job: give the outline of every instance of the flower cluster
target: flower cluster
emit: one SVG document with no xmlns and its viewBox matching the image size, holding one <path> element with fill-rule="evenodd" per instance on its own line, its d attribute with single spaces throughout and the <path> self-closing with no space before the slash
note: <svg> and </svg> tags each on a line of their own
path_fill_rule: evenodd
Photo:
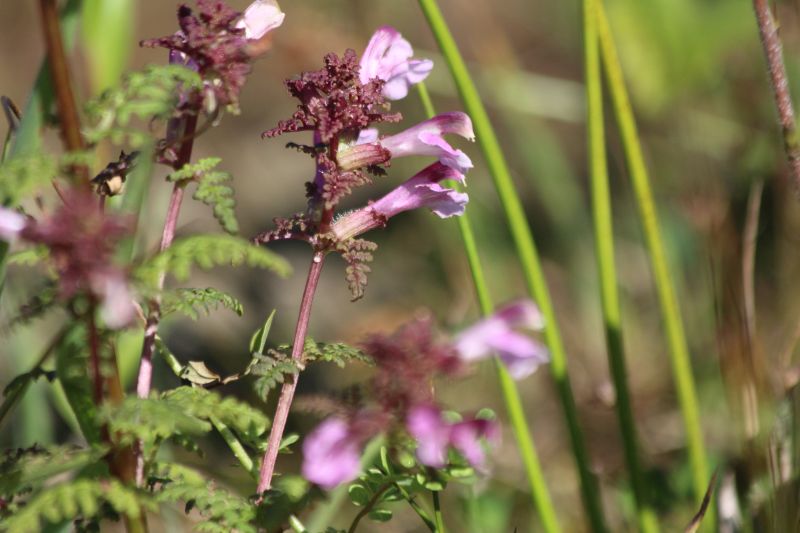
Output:
<svg viewBox="0 0 800 533">
<path fill-rule="evenodd" d="M 370 260 L 375 244 L 356 238 L 369 230 L 385 226 L 390 218 L 405 211 L 426 207 L 442 218 L 463 214 L 469 196 L 442 185 L 446 179 L 464 184 L 464 173 L 473 166 L 468 156 L 450 145 L 444 138 L 447 133 L 474 140 L 471 121 L 466 114 L 458 112 L 446 113 L 425 121 L 398 134 L 381 137 L 373 125 L 401 120 L 400 113 L 389 113 L 389 102 L 406 96 L 410 86 L 423 80 L 432 69 L 432 61 L 412 59 L 413 51 L 409 43 L 395 29 L 385 26 L 377 30 L 360 58 L 350 49 L 341 57 L 331 53 L 325 56 L 323 68 L 286 81 L 289 91 L 300 103 L 291 118 L 264 132 L 263 137 L 273 137 L 287 133 L 308 131 L 313 133 L 313 145 L 289 144 L 316 158 L 315 179 L 307 184 L 308 213 L 289 219 L 276 219 L 276 230 L 263 233 L 254 240 L 259 243 L 288 238 L 307 240 L 320 252 L 340 251 L 348 264 L 347 277 L 355 300 L 363 294 L 368 268 L 364 263 Z M 412 155 L 434 156 L 436 161 L 381 198 L 341 216 L 334 217 L 337 206 L 354 188 L 371 183 L 371 176 L 384 174 L 393 159 Z"/>
<path fill-rule="evenodd" d="M 391 336 L 379 335 L 373 336 L 363 343 L 362 348 L 375 361 L 376 369 L 369 388 L 373 404 L 350 411 L 349 416 L 334 416 L 322 422 L 304 441 L 303 476 L 326 489 L 356 479 L 360 470 L 360 450 L 367 440 L 382 431 L 404 431 L 415 440 L 418 461 L 425 466 L 441 468 L 448 464 L 448 449 L 454 448 L 475 468 L 482 470 L 486 468 L 483 441 L 495 441 L 498 435 L 497 427 L 488 419 L 468 418 L 455 422 L 447 418 L 435 401 L 433 385 L 436 377 L 454 377 L 464 372 L 466 364 L 498 354 L 516 378 L 525 377 L 548 360 L 546 349 L 533 339 L 519 332 L 519 328 L 538 329 L 543 325 L 536 306 L 531 301 L 519 301 L 506 306 L 493 315 L 476 323 L 448 342 L 436 337 L 429 319 L 419 319 L 404 326 Z"/>
<path fill-rule="evenodd" d="M 128 234 L 130 227 L 126 221 L 108 214 L 102 210 L 96 197 L 86 188 L 73 188 L 64 193 L 64 203 L 50 216 L 39 222 L 12 210 L 0 209 L 0 239 L 11 241 L 18 239 L 31 243 L 45 246 L 49 253 L 49 262 L 57 273 L 60 296 L 67 301 L 79 294 L 87 295 L 99 303 L 101 316 L 108 327 L 117 329 L 128 325 L 135 316 L 133 297 L 128 285 L 126 273 L 113 264 L 112 258 L 116 241 Z"/>
<path fill-rule="evenodd" d="M 181 5 L 177 13 L 180 30 L 172 35 L 142 41 L 141 46 L 167 48 L 170 52 L 170 63 L 184 65 L 198 72 L 203 80 L 203 94 L 184 95 L 182 105 L 185 111 L 189 110 L 196 111 L 202 107 L 211 113 L 221 106 L 237 111 L 239 94 L 251 69 L 250 64 L 253 58 L 268 49 L 268 32 L 282 24 L 284 16 L 275 0 L 256 0 L 241 14 L 218 0 L 197 0 L 197 14 L 188 5 Z"/>
</svg>

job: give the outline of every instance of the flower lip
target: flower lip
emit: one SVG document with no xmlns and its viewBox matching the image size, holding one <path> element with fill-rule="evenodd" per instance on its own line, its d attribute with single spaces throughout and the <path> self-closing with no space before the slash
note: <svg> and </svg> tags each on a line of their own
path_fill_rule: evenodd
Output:
<svg viewBox="0 0 800 533">
<path fill-rule="evenodd" d="M 302 474 L 308 480 L 326 489 L 331 489 L 342 483 L 352 481 L 357 477 L 360 470 L 360 441 L 353 433 L 347 421 L 340 418 L 330 418 L 324 421 L 307 436 L 303 443 L 303 456 Z"/>
<path fill-rule="evenodd" d="M 385 82 L 383 92 L 387 99 L 396 100 L 404 98 L 407 94 L 410 86 L 424 80 L 432 70 L 433 64 L 430 60 L 412 60 L 413 50 L 411 45 L 397 30 L 390 26 L 382 26 L 376 30 L 369 42 L 361 58 L 359 78 L 363 85 L 373 79 L 378 78 Z"/>
<path fill-rule="evenodd" d="M 235 27 L 245 29 L 245 37 L 249 40 L 259 40 L 272 30 L 282 25 L 286 14 L 282 12 L 276 0 L 256 0 L 246 8 Z"/>
</svg>

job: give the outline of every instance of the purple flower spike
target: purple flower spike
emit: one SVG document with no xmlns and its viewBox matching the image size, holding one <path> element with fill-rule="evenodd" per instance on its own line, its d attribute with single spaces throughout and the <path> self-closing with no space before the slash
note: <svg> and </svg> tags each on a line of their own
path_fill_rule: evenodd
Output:
<svg viewBox="0 0 800 533">
<path fill-rule="evenodd" d="M 453 424 L 444 420 L 438 408 L 428 405 L 420 405 L 411 409 L 407 418 L 407 428 L 412 437 L 417 441 L 417 457 L 421 463 L 434 468 L 443 468 L 447 463 L 447 450 L 449 446 L 456 448 L 467 460 L 474 467 L 480 469 L 485 468 L 485 455 L 482 444 L 480 439 L 496 440 L 497 434 L 496 426 L 491 421 L 474 419 Z"/>
<path fill-rule="evenodd" d="M 285 15 L 281 10 L 276 0 L 256 0 L 246 8 L 236 27 L 245 29 L 245 37 L 249 40 L 258 40 L 272 30 L 280 26 L 283 22 Z"/>
<path fill-rule="evenodd" d="M 403 99 L 408 93 L 409 87 L 424 80 L 433 68 L 433 62 L 427 59 L 419 60 L 412 60 L 413 50 L 409 42 L 395 29 L 389 26 L 381 26 L 374 34 L 370 40 L 360 60 L 360 72 L 359 77 L 362 84 L 366 84 L 373 79 L 378 78 L 384 81 L 383 93 L 386 98 L 393 100 Z"/>
<path fill-rule="evenodd" d="M 455 134 L 474 141 L 474 134 L 470 117 L 462 112 L 448 112 L 422 122 L 400 133 L 378 139 L 376 130 L 370 129 L 360 132 L 357 144 L 340 149 L 337 158 L 343 168 L 357 168 L 358 165 L 382 163 L 392 158 L 414 155 L 436 156 L 441 163 L 464 173 L 473 166 L 471 160 L 463 151 L 455 149 L 442 137 L 446 134 Z M 378 148 L 388 151 L 386 158 Z"/>
<path fill-rule="evenodd" d="M 23 215 L 13 210 L 1 207 L 0 208 L 0 240 L 1 240 L 11 243 L 17 239 L 27 223 L 27 218 Z"/>
<path fill-rule="evenodd" d="M 328 490 L 333 488 L 340 484 L 354 480 L 360 472 L 360 439 L 354 435 L 348 422 L 340 418 L 330 418 L 321 423 L 313 432 L 306 437 L 303 446 L 303 457 L 302 474 L 306 479 Z"/>
<path fill-rule="evenodd" d="M 458 335 L 455 340 L 455 346 L 463 360 L 472 361 L 485 358 L 496 352 L 503 361 L 514 379 L 522 379 L 530 375 L 541 365 L 549 361 L 548 351 L 540 342 L 514 330 L 520 328 L 540 330 L 544 327 L 543 317 L 534 303 L 528 300 L 523 300 L 511 304 L 499 310 L 493 315 L 478 322 Z"/>
<path fill-rule="evenodd" d="M 449 178 L 464 183 L 464 176 L 456 170 L 440 163 L 433 163 L 380 199 L 368 206 L 345 215 L 333 224 L 332 231 L 339 240 L 344 240 L 361 234 L 372 229 L 384 226 L 388 219 L 402 212 L 423 207 L 426 207 L 442 218 L 463 214 L 469 195 L 442 186 L 438 183 Z"/>
</svg>

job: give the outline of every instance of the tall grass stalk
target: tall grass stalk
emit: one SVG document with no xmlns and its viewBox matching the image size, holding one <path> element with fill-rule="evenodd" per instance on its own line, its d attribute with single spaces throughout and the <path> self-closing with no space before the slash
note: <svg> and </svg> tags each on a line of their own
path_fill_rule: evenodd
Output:
<svg viewBox="0 0 800 533">
<path fill-rule="evenodd" d="M 694 494 L 697 504 L 702 500 L 709 478 L 695 385 L 681 316 L 659 226 L 654 199 L 632 109 L 625 85 L 621 66 L 604 6 L 601 0 L 597 0 L 595 9 L 600 52 L 631 179 L 655 282 L 668 343 L 670 357 L 687 438 Z"/>
<path fill-rule="evenodd" d="M 534 505 L 544 528 L 548 532 L 559 532 L 560 528 L 545 481 L 537 451 L 525 415 L 520 394 L 515 381 L 510 376 L 505 366 L 499 358 L 495 358 L 499 382 L 509 417 L 530 485 Z M 479 255 L 468 209 L 462 216 L 456 218 L 463 245 L 468 262 L 481 313 L 484 317 L 490 315 L 494 308 Z M 423 106 L 428 117 L 432 118 L 436 113 L 424 82 L 417 85 Z"/>
<path fill-rule="evenodd" d="M 598 46 L 596 18 L 597 0 L 583 0 L 585 80 L 587 108 L 587 138 L 595 244 L 600 286 L 602 312 L 609 363 L 616 393 L 616 409 L 622 435 L 625 458 L 635 502 L 639 529 L 642 533 L 654 533 L 658 531 L 656 516 L 649 504 L 647 487 L 642 475 L 639 461 L 635 422 L 632 409 L 628 383 L 614 253 L 613 225 L 605 138 L 602 84 Z"/>
<path fill-rule="evenodd" d="M 551 363 L 549 367 L 554 378 L 570 435 L 570 440 L 580 479 L 582 499 L 593 531 L 600 532 L 606 529 L 597 483 L 589 467 L 589 458 L 578 421 L 577 411 L 567 370 L 566 356 L 547 285 L 530 228 L 498 140 L 477 90 L 444 18 L 435 0 L 418 0 L 448 66 L 465 109 L 472 119 L 478 143 L 481 148 L 505 213 L 527 284 L 530 293 L 541 309 L 546 321 L 545 337 L 551 353 Z"/>
</svg>

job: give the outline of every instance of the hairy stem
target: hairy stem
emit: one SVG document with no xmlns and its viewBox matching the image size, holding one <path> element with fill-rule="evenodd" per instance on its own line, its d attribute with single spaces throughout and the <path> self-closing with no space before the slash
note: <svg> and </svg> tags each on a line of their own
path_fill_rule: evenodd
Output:
<svg viewBox="0 0 800 533">
<path fill-rule="evenodd" d="M 782 47 L 775 18 L 769 6 L 768 0 L 753 0 L 753 3 L 762 44 L 766 58 L 774 97 L 782 129 L 785 150 L 791 169 L 796 191 L 800 195 L 800 139 L 797 134 L 795 118 L 786 69 L 783 58 Z"/>
<path fill-rule="evenodd" d="M 286 423 L 298 381 L 299 375 L 295 374 L 287 377 L 281 389 L 266 449 L 261 464 L 257 489 L 259 495 L 271 488 L 271 483 L 278 454 Z M 300 306 L 299 314 L 294 337 L 291 356 L 293 361 L 301 361 L 314 298 L 324 263 L 325 256 L 324 252 L 315 252 L 309 270 Z"/>
<path fill-rule="evenodd" d="M 606 528 L 597 480 L 591 470 L 589 456 L 579 423 L 577 409 L 568 372 L 566 354 L 550 294 L 534 239 L 501 146 L 480 96 L 447 24 L 435 0 L 419 0 L 420 5 L 448 66 L 465 109 L 472 119 L 478 143 L 483 153 L 497 193 L 500 199 L 523 272 L 529 293 L 539 306 L 545 318 L 546 326 L 544 334 L 551 354 L 549 369 L 554 380 L 570 437 L 572 452 L 580 480 L 581 495 L 591 528 L 595 532 L 605 532 Z M 543 524 L 547 532 L 559 531 L 560 527 L 551 508 L 548 514 L 540 514 Z M 508 399 L 516 394 L 518 400 L 518 391 L 503 387 Z"/>
<path fill-rule="evenodd" d="M 61 134 L 64 145 L 70 151 L 81 151 L 85 145 L 81 134 L 80 121 L 70 77 L 69 67 L 65 52 L 59 19 L 58 4 L 57 0 L 40 0 L 40 7 L 49 67 L 56 99 Z M 88 170 L 84 165 L 75 169 L 76 177 L 80 182 L 85 183 L 88 178 Z"/>
</svg>

